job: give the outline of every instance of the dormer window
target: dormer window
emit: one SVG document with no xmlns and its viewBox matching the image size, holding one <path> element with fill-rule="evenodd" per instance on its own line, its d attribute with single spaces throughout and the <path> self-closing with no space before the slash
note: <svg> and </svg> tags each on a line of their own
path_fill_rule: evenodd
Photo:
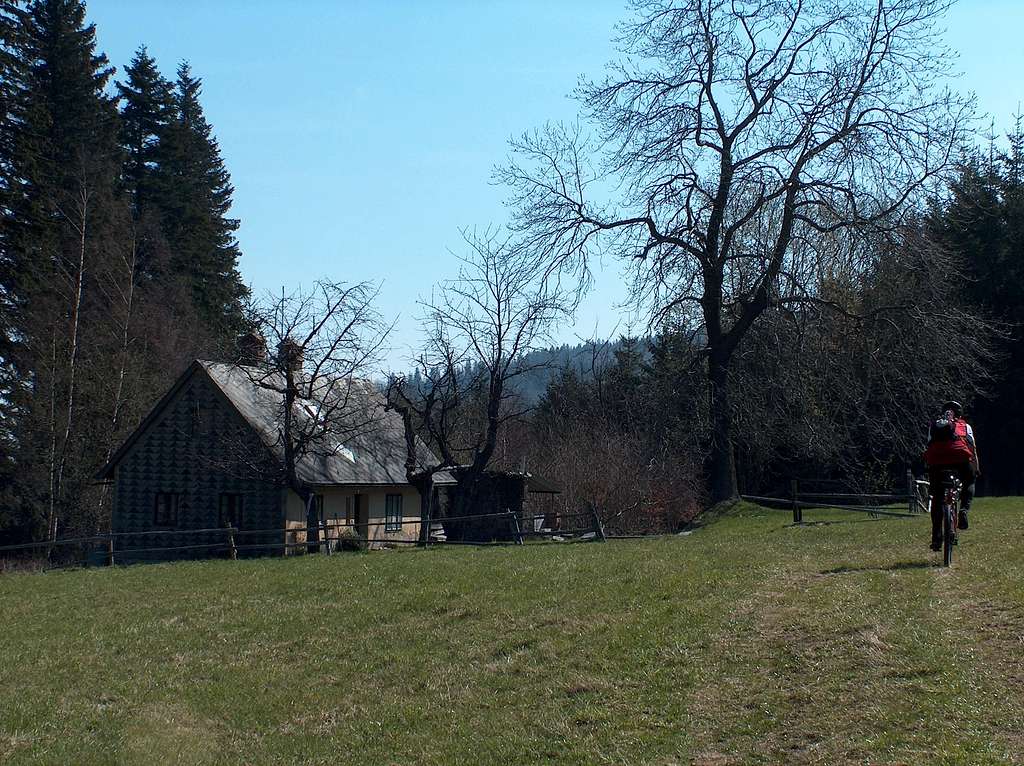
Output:
<svg viewBox="0 0 1024 766">
<path fill-rule="evenodd" d="M 340 442 L 336 442 L 334 450 L 335 454 L 345 458 L 354 464 L 355 462 L 355 454 L 353 450 Z"/>
</svg>

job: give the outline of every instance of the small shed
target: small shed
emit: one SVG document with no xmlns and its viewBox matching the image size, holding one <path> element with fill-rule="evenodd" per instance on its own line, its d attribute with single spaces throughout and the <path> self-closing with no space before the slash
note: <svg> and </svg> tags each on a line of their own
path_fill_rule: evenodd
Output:
<svg viewBox="0 0 1024 766">
<path fill-rule="evenodd" d="M 462 466 L 450 471 L 457 483 L 449 489 L 452 500 L 448 516 L 472 516 L 513 512 L 517 515 L 520 530 L 557 529 L 558 519 L 555 498 L 562 490 L 555 483 L 536 474 L 520 471 L 487 470 L 477 481 L 473 488 L 468 481 L 469 466 Z M 444 524 L 448 539 L 470 541 L 512 540 L 516 534 L 515 523 L 509 518 L 483 518 L 448 522 Z"/>
</svg>

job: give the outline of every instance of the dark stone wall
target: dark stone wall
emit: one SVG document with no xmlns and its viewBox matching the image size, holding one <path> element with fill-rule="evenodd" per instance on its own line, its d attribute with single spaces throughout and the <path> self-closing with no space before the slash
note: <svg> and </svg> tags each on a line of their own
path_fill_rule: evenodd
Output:
<svg viewBox="0 0 1024 766">
<path fill-rule="evenodd" d="M 136 548 L 174 548 L 179 546 L 227 543 L 224 533 L 195 533 L 188 530 L 220 528 L 220 493 L 239 493 L 243 499 L 242 529 L 283 529 L 282 489 L 257 477 L 254 471 L 243 467 L 231 456 L 243 454 L 254 462 L 265 459 L 266 451 L 256 435 L 222 398 L 202 372 L 195 373 L 117 465 L 112 526 L 114 533 L 162 530 L 154 524 L 157 492 L 180 493 L 178 524 L 169 535 L 115 537 L 115 551 L 125 551 L 116 562 L 201 558 L 226 555 L 225 549 L 181 551 L 163 550 L 135 553 L 126 552 Z M 238 535 L 237 545 L 281 542 L 283 534 L 271 535 Z M 280 553 L 266 549 L 255 554 Z"/>
</svg>

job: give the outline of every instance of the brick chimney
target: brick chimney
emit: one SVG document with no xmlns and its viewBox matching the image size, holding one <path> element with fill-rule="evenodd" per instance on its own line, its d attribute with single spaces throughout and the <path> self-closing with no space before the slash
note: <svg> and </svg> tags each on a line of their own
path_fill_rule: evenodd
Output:
<svg viewBox="0 0 1024 766">
<path fill-rule="evenodd" d="M 304 361 L 304 352 L 301 346 L 294 340 L 290 337 L 286 337 L 278 344 L 277 351 L 277 362 L 281 369 L 291 369 L 293 373 L 301 373 Z"/>
<path fill-rule="evenodd" d="M 244 365 L 255 366 L 261 365 L 266 363 L 268 354 L 266 339 L 257 330 L 251 330 L 241 337 L 238 342 L 239 362 Z"/>
</svg>

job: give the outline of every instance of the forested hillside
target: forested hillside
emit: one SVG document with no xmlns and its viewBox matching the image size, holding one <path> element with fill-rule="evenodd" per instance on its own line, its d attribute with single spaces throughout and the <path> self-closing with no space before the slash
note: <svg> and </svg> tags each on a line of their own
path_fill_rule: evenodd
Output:
<svg viewBox="0 0 1024 766">
<path fill-rule="evenodd" d="M 201 81 L 184 62 L 169 81 L 143 46 L 119 73 L 96 46 L 94 27 L 85 23 L 85 6 L 78 0 L 36 0 L 26 4 L 5 0 L 0 7 L 0 111 L 3 140 L 0 149 L 0 530 L 6 539 L 94 532 L 106 523 L 107 490 L 92 485 L 92 474 L 188 359 L 212 354 L 234 341 L 242 324 L 242 305 L 247 292 L 238 272 L 237 222 L 229 217 L 233 187 L 201 104 Z"/>
</svg>

